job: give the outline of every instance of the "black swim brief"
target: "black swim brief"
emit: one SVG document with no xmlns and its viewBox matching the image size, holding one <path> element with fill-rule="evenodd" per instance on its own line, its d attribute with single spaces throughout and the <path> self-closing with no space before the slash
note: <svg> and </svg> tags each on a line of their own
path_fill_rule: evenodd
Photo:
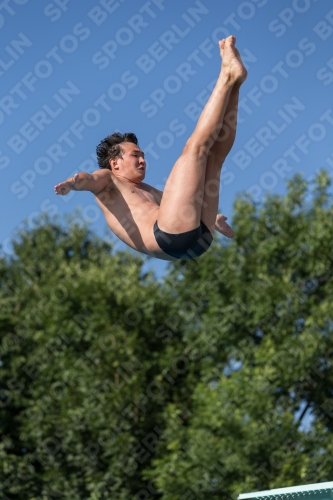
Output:
<svg viewBox="0 0 333 500">
<path fill-rule="evenodd" d="M 196 229 L 178 234 L 167 233 L 159 229 L 157 220 L 154 225 L 154 234 L 157 242 L 162 251 L 171 256 L 178 259 L 193 259 L 198 257 L 207 251 L 211 244 L 213 239 L 213 236 L 205 224 L 201 221 L 200 226 Z"/>
</svg>

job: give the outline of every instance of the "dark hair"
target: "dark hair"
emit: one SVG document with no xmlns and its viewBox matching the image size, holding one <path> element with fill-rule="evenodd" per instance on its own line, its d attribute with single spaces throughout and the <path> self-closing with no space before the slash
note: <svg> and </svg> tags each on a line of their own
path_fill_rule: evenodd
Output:
<svg viewBox="0 0 333 500">
<path fill-rule="evenodd" d="M 118 133 L 113 134 L 108 136 L 100 142 L 96 149 L 97 158 L 98 164 L 100 168 L 106 168 L 112 170 L 109 162 L 111 158 L 122 158 L 123 151 L 120 144 L 124 142 L 129 142 L 138 145 L 138 139 L 134 133 L 126 133 L 122 134 Z"/>
</svg>

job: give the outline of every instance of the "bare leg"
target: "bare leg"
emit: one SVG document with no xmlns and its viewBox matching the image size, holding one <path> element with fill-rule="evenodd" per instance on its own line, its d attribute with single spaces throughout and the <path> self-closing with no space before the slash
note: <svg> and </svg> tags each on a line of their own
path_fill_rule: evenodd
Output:
<svg viewBox="0 0 333 500">
<path fill-rule="evenodd" d="M 219 135 L 211 148 L 207 162 L 205 182 L 204 192 L 202 206 L 201 219 L 213 234 L 218 209 L 220 184 L 220 176 L 223 164 L 234 143 L 236 132 L 239 91 L 242 82 L 237 82 L 234 86 L 231 92 L 226 110 L 222 127 Z"/>
<path fill-rule="evenodd" d="M 224 41 L 220 42 L 220 46 L 223 57 L 222 68 L 215 87 L 199 119 L 196 127 L 192 135 L 187 142 L 181 156 L 177 161 L 172 170 L 165 187 L 158 215 L 158 222 L 160 229 L 169 233 L 179 233 L 191 230 L 199 226 L 202 213 L 202 193 L 204 192 L 207 161 L 210 148 L 219 135 L 223 122 L 224 116 L 232 89 L 235 83 L 243 78 L 246 71 L 234 46 L 235 37 L 229 37 Z"/>
</svg>

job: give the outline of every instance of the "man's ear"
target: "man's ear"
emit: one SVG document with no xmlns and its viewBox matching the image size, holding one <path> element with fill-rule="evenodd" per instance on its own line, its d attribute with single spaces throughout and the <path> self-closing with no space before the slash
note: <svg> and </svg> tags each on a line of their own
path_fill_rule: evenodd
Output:
<svg viewBox="0 0 333 500">
<path fill-rule="evenodd" d="M 112 158 L 109 160 L 109 164 L 112 171 L 115 167 L 117 170 L 117 160 L 116 158 Z"/>
</svg>

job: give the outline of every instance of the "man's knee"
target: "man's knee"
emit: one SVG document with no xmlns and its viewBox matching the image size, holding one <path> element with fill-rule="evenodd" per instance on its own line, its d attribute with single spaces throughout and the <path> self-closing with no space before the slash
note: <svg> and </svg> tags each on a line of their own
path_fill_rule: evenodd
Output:
<svg viewBox="0 0 333 500">
<path fill-rule="evenodd" d="M 202 144 L 190 138 L 186 143 L 183 149 L 182 154 L 183 155 L 188 155 L 196 157 L 194 158 L 199 160 L 203 159 L 206 159 L 208 155 L 210 150 L 210 146 L 207 144 Z"/>
</svg>

